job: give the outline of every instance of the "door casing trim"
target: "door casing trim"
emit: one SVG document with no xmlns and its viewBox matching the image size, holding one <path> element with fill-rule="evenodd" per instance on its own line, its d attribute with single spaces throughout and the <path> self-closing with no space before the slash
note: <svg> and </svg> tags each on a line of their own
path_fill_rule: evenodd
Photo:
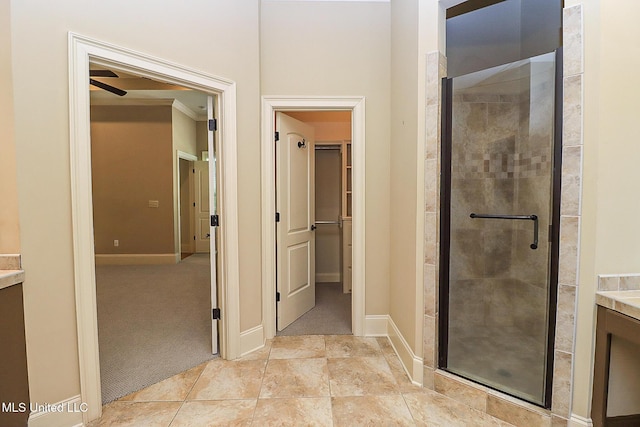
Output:
<svg viewBox="0 0 640 427">
<path fill-rule="evenodd" d="M 363 336 L 365 323 L 365 97 L 313 97 L 291 96 L 262 96 L 261 168 L 262 172 L 262 289 L 262 323 L 264 330 L 264 339 L 270 339 L 276 335 L 276 252 L 275 207 L 275 156 L 274 145 L 275 123 L 275 111 L 332 111 L 339 110 L 352 112 L 352 130 L 353 198 L 353 240 L 352 331 L 354 336 Z"/>
<path fill-rule="evenodd" d="M 83 414 L 84 423 L 100 417 L 102 410 L 98 343 L 93 230 L 93 211 L 91 179 L 90 99 L 88 85 L 90 62 L 153 79 L 176 84 L 216 95 L 221 124 L 219 132 L 222 145 L 220 150 L 222 182 L 219 189 L 221 222 L 219 303 L 224 312 L 220 327 L 220 353 L 223 358 L 232 359 L 239 355 L 240 328 L 237 187 L 236 87 L 235 81 L 210 75 L 161 59 L 70 32 L 68 38 L 69 74 L 70 166 L 72 201 L 72 219 L 74 262 L 74 274 L 80 379 L 80 395 L 83 402 L 87 403 L 88 411 Z"/>
</svg>

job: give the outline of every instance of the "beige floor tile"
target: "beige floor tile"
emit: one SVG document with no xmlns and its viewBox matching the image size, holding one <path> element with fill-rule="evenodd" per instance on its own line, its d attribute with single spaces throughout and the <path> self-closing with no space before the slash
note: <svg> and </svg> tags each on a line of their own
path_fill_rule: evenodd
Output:
<svg viewBox="0 0 640 427">
<path fill-rule="evenodd" d="M 401 395 L 395 395 L 379 396 L 369 395 L 371 396 L 341 397 L 332 397 L 333 425 L 337 427 L 342 426 L 412 426 L 414 423 L 410 412 Z"/>
<path fill-rule="evenodd" d="M 137 427 L 141 426 L 150 427 L 168 427 L 182 404 L 181 402 L 125 402 L 115 401 L 103 407 L 103 413 L 100 419 L 89 423 L 89 427 Z"/>
<path fill-rule="evenodd" d="M 331 399 L 328 397 L 320 398 L 296 398 L 274 399 L 259 399 L 253 420 L 253 426 L 309 426 L 328 427 L 332 426 L 332 418 Z"/>
<path fill-rule="evenodd" d="M 170 427 L 188 427 L 239 426 L 250 426 L 256 405 L 256 399 L 248 400 L 232 400 L 210 401 L 199 401 L 185 402 L 178 412 Z"/>
<path fill-rule="evenodd" d="M 384 357 L 374 357 L 333 358 L 328 360 L 329 373 L 331 393 L 332 396 L 353 396 L 394 394 L 399 393 L 399 388 Z"/>
<path fill-rule="evenodd" d="M 389 338 L 385 337 L 376 337 L 376 339 L 380 348 L 384 356 L 392 355 L 395 356 L 396 354 L 390 341 Z"/>
<path fill-rule="evenodd" d="M 213 400 L 236 399 L 246 399 L 257 398 L 259 393 L 263 375 L 267 361 L 265 360 L 231 361 L 219 360 L 208 363 L 192 390 L 188 395 L 187 400 Z"/>
<path fill-rule="evenodd" d="M 326 357 L 330 358 L 351 357 L 371 357 L 382 356 L 382 351 L 376 338 L 366 337 L 356 337 L 349 335 L 332 335 L 330 336 L 325 336 L 326 348 Z"/>
<path fill-rule="evenodd" d="M 417 425 L 422 426 L 475 427 L 506 427 L 511 425 L 467 406 L 430 390 L 423 390 L 423 392 L 404 394 L 404 398 Z"/>
<path fill-rule="evenodd" d="M 190 391 L 207 364 L 208 363 L 204 363 L 146 388 L 123 397 L 118 401 L 135 401 L 139 402 L 162 401 L 184 401 Z"/>
<path fill-rule="evenodd" d="M 307 335 L 305 336 L 280 336 L 273 339 L 271 350 L 269 357 L 271 359 L 315 358 L 325 357 L 325 341 L 324 336 L 313 336 Z"/>
<path fill-rule="evenodd" d="M 281 398 L 292 397 L 318 397 L 329 396 L 329 378 L 327 364 L 327 360 L 323 358 L 318 358 L 314 359 L 283 359 L 269 360 L 264 377 L 260 393 L 260 398 L 273 398 L 277 397 Z"/>
<path fill-rule="evenodd" d="M 264 360 L 268 359 L 271 350 L 272 340 L 267 340 L 264 347 L 258 350 L 252 352 L 237 360 Z"/>
<path fill-rule="evenodd" d="M 422 387 L 413 383 L 404 369 L 401 362 L 399 358 L 395 354 L 385 357 L 394 378 L 399 387 L 401 393 L 417 392 L 422 390 Z"/>
</svg>

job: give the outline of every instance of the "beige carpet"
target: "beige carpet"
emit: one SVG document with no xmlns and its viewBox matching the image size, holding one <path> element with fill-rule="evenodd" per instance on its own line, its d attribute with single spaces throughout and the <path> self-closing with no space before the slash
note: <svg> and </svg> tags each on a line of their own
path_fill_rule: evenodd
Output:
<svg viewBox="0 0 640 427">
<path fill-rule="evenodd" d="M 103 403 L 109 402 L 186 370 L 214 357 L 211 353 L 211 323 L 209 258 L 207 254 L 195 254 L 174 265 L 96 266 L 98 322 L 102 396 Z"/>
<path fill-rule="evenodd" d="M 280 336 L 301 335 L 343 335 L 352 333 L 351 304 L 351 294 L 342 292 L 343 287 L 341 283 L 316 283 L 316 306 L 286 328 L 276 334 Z"/>
</svg>

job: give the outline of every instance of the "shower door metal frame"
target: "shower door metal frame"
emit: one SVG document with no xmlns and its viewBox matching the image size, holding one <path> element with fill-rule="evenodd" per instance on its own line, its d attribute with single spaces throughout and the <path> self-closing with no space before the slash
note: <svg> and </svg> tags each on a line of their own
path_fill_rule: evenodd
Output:
<svg viewBox="0 0 640 427">
<path fill-rule="evenodd" d="M 559 261 L 560 218 L 562 155 L 563 70 L 562 48 L 557 48 L 555 54 L 554 138 L 552 182 L 552 219 L 549 231 L 550 255 L 549 259 L 548 322 L 545 389 L 543 405 L 529 401 L 530 403 L 550 409 L 552 400 L 554 356 L 556 323 Z M 441 141 L 440 236 L 438 341 L 438 369 L 447 370 L 449 317 L 450 241 L 451 223 L 450 219 L 451 199 L 452 118 L 453 100 L 453 78 L 442 78 Z M 521 400 L 525 399 L 467 377 L 468 380 L 513 396 Z"/>
</svg>

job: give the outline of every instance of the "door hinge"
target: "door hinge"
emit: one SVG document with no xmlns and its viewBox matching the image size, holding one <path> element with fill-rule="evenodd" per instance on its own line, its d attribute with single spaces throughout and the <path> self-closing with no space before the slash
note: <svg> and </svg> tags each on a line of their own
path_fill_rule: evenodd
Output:
<svg viewBox="0 0 640 427">
<path fill-rule="evenodd" d="M 208 123 L 209 131 L 216 131 L 217 129 L 217 119 L 213 118 L 214 119 L 209 119 Z"/>
<path fill-rule="evenodd" d="M 216 213 L 215 215 L 211 215 L 211 225 L 212 227 L 216 227 L 219 226 L 219 217 Z"/>
<path fill-rule="evenodd" d="M 277 212 L 276 211 L 275 218 L 276 223 L 279 222 L 280 222 L 280 214 L 281 213 Z"/>
<path fill-rule="evenodd" d="M 212 314 L 213 320 L 221 320 L 221 312 L 220 308 L 213 308 L 212 310 Z"/>
<path fill-rule="evenodd" d="M 195 173 L 195 169 L 192 169 L 192 173 L 196 174 Z"/>
<path fill-rule="evenodd" d="M 196 236 L 194 234 L 193 238 L 194 242 L 196 240 Z"/>
<path fill-rule="evenodd" d="M 276 292 L 276 302 L 279 302 L 280 300 L 280 292 Z"/>
<path fill-rule="evenodd" d="M 276 142 L 279 141 L 279 133 L 277 130 L 275 133 L 275 140 Z"/>
<path fill-rule="evenodd" d="M 196 207 L 196 203 L 194 201 L 193 203 L 193 207 Z"/>
</svg>

